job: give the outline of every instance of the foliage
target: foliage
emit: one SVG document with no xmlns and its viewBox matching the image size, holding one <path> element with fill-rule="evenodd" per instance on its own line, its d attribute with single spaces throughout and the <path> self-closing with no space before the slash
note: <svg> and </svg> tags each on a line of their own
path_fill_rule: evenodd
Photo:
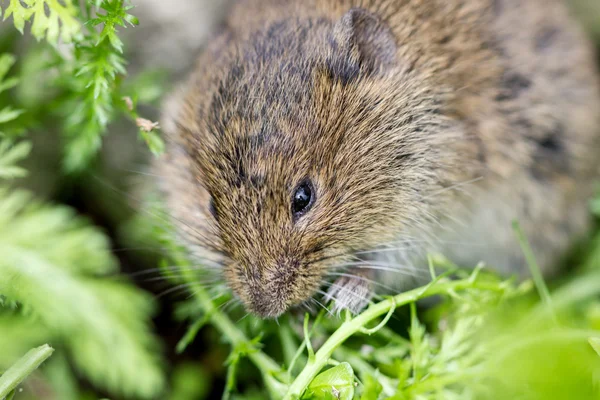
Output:
<svg viewBox="0 0 600 400">
<path fill-rule="evenodd" d="M 6 76 L 9 70 L 15 63 L 15 59 L 13 55 L 7 54 L 0 54 L 0 93 L 7 91 L 17 85 L 19 81 L 17 78 L 13 77 L 6 79 Z M 17 118 L 23 111 L 18 109 L 14 109 L 9 105 L 0 109 L 0 124 L 4 124 Z M 0 131 L 0 138 L 5 134 Z"/>
<path fill-rule="evenodd" d="M 160 345 L 150 323 L 156 301 L 118 274 L 118 264 L 109 235 L 68 206 L 47 202 L 12 180 L 28 174 L 20 162 L 29 161 L 34 137 L 22 138 L 47 125 L 61 133 L 64 171 L 88 174 L 110 124 L 124 116 L 136 124 L 140 137 L 155 155 L 164 150 L 157 123 L 143 117 L 137 106 L 152 102 L 163 94 L 154 71 L 145 71 L 136 78 L 128 78 L 121 29 L 138 25 L 128 0 L 0 0 L 0 14 L 24 35 L 30 34 L 39 42 L 14 55 L 0 54 L 0 293 L 0 396 L 24 397 L 13 389 L 27 378 L 28 386 L 42 385 L 56 399 L 98 398 L 97 393 L 106 392 L 113 398 L 209 398 L 222 391 L 222 399 L 314 399 L 409 400 L 600 399 L 600 233 L 579 253 L 576 272 L 550 290 L 541 277 L 525 237 L 515 229 L 532 269 L 533 283 L 502 279 L 481 267 L 463 270 L 439 256 L 431 258 L 431 284 L 379 300 L 357 315 L 330 316 L 325 310 L 307 316 L 291 312 L 277 321 L 262 321 L 230 306 L 232 298 L 217 285 L 207 287 L 198 276 L 199 270 L 173 238 L 160 203 L 147 206 L 123 232 L 121 240 L 165 254 L 160 266 L 161 277 L 172 285 L 168 293 L 185 287 L 187 300 L 177 303 L 173 317 L 190 324 L 174 350 L 184 358 L 200 341 L 204 360 L 171 357 L 172 374 L 168 385 Z M 600 196 L 590 206 L 600 216 Z M 433 297 L 427 308 L 419 309 L 420 300 Z"/>
<path fill-rule="evenodd" d="M 139 398 L 153 398 L 164 390 L 165 382 L 158 343 L 149 326 L 149 319 L 154 307 L 151 297 L 117 276 L 117 263 L 106 234 L 65 206 L 48 204 L 37 200 L 31 192 L 2 183 L 0 191 L 0 326 L 0 371 L 4 370 L 29 348 L 50 342 L 58 352 L 43 371 L 60 399 L 81 398 L 76 377 L 81 376 L 99 388 L 118 395 Z M 119 92 L 125 71 L 122 55 L 123 45 L 117 34 L 117 26 L 137 23 L 136 18 L 126 13 L 131 7 L 120 1 L 106 1 L 85 3 L 81 9 L 79 2 L 51 0 L 10 0 L 4 8 L 4 19 L 12 18 L 15 27 L 23 33 L 26 22 L 31 22 L 31 32 L 37 40 L 44 39 L 52 46 L 58 46 L 61 40 L 67 55 L 51 48 L 46 50 L 54 79 L 47 80 L 53 99 L 45 100 L 56 105 L 46 109 L 68 111 L 71 118 L 65 118 L 65 166 L 72 171 L 83 169 L 100 146 L 100 137 L 117 114 L 114 107 L 126 108 Z M 26 104 L 19 108 L 19 97 L 11 93 L 6 97 L 11 103 L 0 110 L 0 179 L 12 179 L 25 176 L 27 171 L 16 164 L 27 157 L 31 149 L 31 141 L 15 139 L 23 132 L 22 127 L 35 126 L 34 117 L 49 118 L 31 114 Z M 13 55 L 0 55 L 0 93 L 5 94 L 32 77 L 7 77 L 16 60 Z M 18 362 L 0 378 L 14 386 L 25 377 Z M 11 379 L 15 370 L 20 379 Z M 35 69 L 42 74 L 44 67 Z"/>
<path fill-rule="evenodd" d="M 432 258 L 432 272 L 440 268 L 447 273 L 433 277 L 430 284 L 375 303 L 357 316 L 346 315 L 342 320 L 329 316 L 323 309 L 315 319 L 307 315 L 302 325 L 292 314 L 280 320 L 278 324 L 245 316 L 242 324 L 234 322 L 239 316 L 236 312 L 223 313 L 221 305 L 227 303 L 227 298 L 211 302 L 209 290 L 202 285 L 193 264 L 185 260 L 182 250 L 171 239 L 162 219 L 149 228 L 149 218 L 145 216 L 137 228 L 146 237 L 150 231 L 164 239 L 153 246 L 169 249 L 174 258 L 171 263 L 180 267 L 162 270 L 174 284 L 187 286 L 195 298 L 181 304 L 182 313 L 191 318 L 190 330 L 181 340 L 180 351 L 190 344 L 203 326 L 212 325 L 231 346 L 224 399 L 230 398 L 254 376 L 238 366 L 244 358 L 255 365 L 265 385 L 259 398 L 288 399 L 381 399 L 398 400 L 495 399 L 518 398 L 526 400 L 549 399 L 596 399 L 600 394 L 600 358 L 596 350 L 600 337 L 600 316 L 598 298 L 600 294 L 600 264 L 549 292 L 543 280 L 537 280 L 539 299 L 532 290 L 535 286 L 529 281 L 518 284 L 514 279 L 503 280 L 479 267 L 470 273 L 458 268 L 441 257 Z M 439 303 L 419 316 L 416 305 L 420 298 L 442 295 Z M 273 341 L 282 347 L 283 359 L 264 350 Z M 532 256 L 527 243 L 516 226 L 516 235 L 522 238 L 524 251 Z M 155 203 L 150 214 L 161 216 L 160 204 Z M 409 319 L 404 323 L 397 322 L 408 311 Z M 262 335 L 251 339 L 257 330 Z M 532 257 L 531 269 L 537 268 Z"/>
<path fill-rule="evenodd" d="M 46 38 L 50 43 L 57 44 L 59 37 L 64 43 L 69 43 L 80 33 L 81 25 L 77 18 L 78 8 L 73 0 L 67 0 L 62 3 L 58 0 L 8 0 L 8 4 L 4 11 L 4 20 L 12 17 L 15 27 L 23 34 L 25 23 L 33 20 L 31 27 L 31 33 L 38 40 Z"/>
<path fill-rule="evenodd" d="M 26 170 L 14 164 L 28 156 L 31 149 L 31 145 L 28 141 L 23 141 L 13 145 L 7 140 L 0 141 L 0 179 L 7 179 L 23 177 L 27 174 Z"/>
<path fill-rule="evenodd" d="M 159 154 L 162 150 L 162 142 L 157 133 L 158 125 L 139 124 L 140 119 L 135 108 L 137 102 L 124 100 L 137 98 L 134 94 L 128 93 L 123 79 L 127 72 L 123 54 L 124 46 L 117 29 L 136 25 L 140 22 L 128 12 L 134 7 L 123 0 L 85 1 L 83 7 L 71 0 L 62 2 L 58 0 L 9 0 L 4 12 L 4 19 L 11 17 L 16 28 L 22 32 L 26 22 L 31 22 L 31 33 L 38 39 L 45 39 L 52 47 L 62 43 L 60 51 L 51 51 L 49 66 L 55 72 L 39 71 L 49 79 L 44 79 L 44 92 L 52 94 L 52 99 L 46 99 L 46 103 L 55 99 L 56 103 L 52 109 L 64 122 L 62 129 L 65 145 L 64 167 L 67 172 L 79 172 L 87 168 L 101 147 L 103 135 L 107 132 L 108 125 L 120 116 L 130 117 L 138 125 L 140 137 L 146 141 L 153 152 Z M 11 113 L 11 120 L 19 115 L 9 107 L 0 113 L 0 121 L 4 113 Z M 37 118 L 49 118 L 42 115 Z"/>
<path fill-rule="evenodd" d="M 147 326 L 147 321 L 152 309 L 151 299 L 125 282 L 109 277 L 116 269 L 116 262 L 109 250 L 109 244 L 104 234 L 75 215 L 72 210 L 61 206 L 50 206 L 34 201 L 27 191 L 2 188 L 0 192 L 0 253 L 4 255 L 0 261 L 0 292 L 4 297 L 4 307 L 0 308 L 0 349 L 10 349 L 13 353 L 5 351 L 0 358 L 0 365 L 4 365 L 18 353 L 42 341 L 50 341 L 68 354 L 78 370 L 98 386 L 115 392 L 149 398 L 163 389 L 163 375 L 156 355 L 157 345 Z"/>
<path fill-rule="evenodd" d="M 89 28 L 103 26 L 99 34 L 93 29 L 89 29 L 84 39 L 76 43 L 74 50 L 75 64 L 70 66 L 74 77 L 63 84 L 69 85 L 71 95 L 63 111 L 68 112 L 64 131 L 67 138 L 65 162 L 67 170 L 77 170 L 83 168 L 98 150 L 101 144 L 101 137 L 109 123 L 116 118 L 115 106 L 120 100 L 114 96 L 120 96 L 120 84 L 117 79 L 118 75 L 126 75 L 125 62 L 122 56 L 123 44 L 116 34 L 116 26 L 134 25 L 138 23 L 136 18 L 126 12 L 132 7 L 126 7 L 123 2 L 113 0 L 100 3 L 103 14 L 98 12 L 97 17 L 89 20 L 86 24 Z"/>
</svg>

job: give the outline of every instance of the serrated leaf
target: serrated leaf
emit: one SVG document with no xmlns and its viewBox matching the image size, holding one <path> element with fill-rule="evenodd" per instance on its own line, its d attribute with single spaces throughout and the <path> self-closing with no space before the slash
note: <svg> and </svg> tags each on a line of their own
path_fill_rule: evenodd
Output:
<svg viewBox="0 0 600 400">
<path fill-rule="evenodd" d="M 312 399 L 325 399 L 332 398 L 338 400 L 351 400 L 354 395 L 354 373 L 352 368 L 349 363 L 344 362 L 323 372 L 316 376 L 307 388 Z"/>
<path fill-rule="evenodd" d="M 64 107 L 64 112 L 67 117 L 64 132 L 66 139 L 64 165 L 66 170 L 70 172 L 80 171 L 87 167 L 101 146 L 101 140 L 106 131 L 108 124 L 116 118 L 118 109 L 114 106 L 116 101 L 120 101 L 119 91 L 121 82 L 119 74 L 126 76 L 125 61 L 121 55 L 123 44 L 115 27 L 119 25 L 124 25 L 123 18 L 127 15 L 122 1 L 104 1 L 99 4 L 106 14 L 99 13 L 85 24 L 91 26 L 98 26 L 103 25 L 100 33 L 91 36 L 89 41 L 77 48 L 75 75 L 80 89 L 74 92 L 68 107 Z M 159 145 L 153 136 L 154 150 L 159 149 Z M 78 108 L 73 110 L 72 105 Z"/>
<path fill-rule="evenodd" d="M 44 7 L 44 1 L 36 1 L 31 8 L 34 16 L 32 25 L 31 26 L 31 32 L 34 37 L 38 40 L 43 39 L 51 23 L 45 12 Z M 58 24 L 58 20 L 54 20 L 54 23 Z"/>
<path fill-rule="evenodd" d="M 133 15 L 127 14 L 124 18 L 124 20 L 133 26 L 139 25 L 139 19 Z"/>
<path fill-rule="evenodd" d="M 15 165 L 14 164 L 22 160 L 30 153 L 31 147 L 30 142 L 23 141 L 13 146 L 8 140 L 0 141 L 0 178 L 5 179 L 10 179 L 24 176 L 27 174 L 26 170 Z"/>
<path fill-rule="evenodd" d="M 59 36 L 66 43 L 68 43 L 81 33 L 82 24 L 76 17 L 79 11 L 77 4 L 71 1 L 61 2 L 57 0 L 29 0 L 25 2 L 18 0 L 10 0 L 3 19 L 5 20 L 12 16 L 14 25 L 16 29 L 23 33 L 26 22 L 31 22 L 31 33 L 38 40 L 45 39 L 53 45 L 57 45 Z"/>
<path fill-rule="evenodd" d="M 25 23 L 30 17 L 31 13 L 27 8 L 23 7 L 19 0 L 10 0 L 9 5 L 5 11 L 3 21 L 7 20 L 8 18 L 12 16 L 14 25 L 17 30 L 21 33 L 23 33 Z"/>
<path fill-rule="evenodd" d="M 121 53 L 123 52 L 123 43 L 119 38 L 114 31 L 108 33 L 107 36 L 112 46 L 116 49 Z"/>
<path fill-rule="evenodd" d="M 156 341 L 148 327 L 149 317 L 153 306 L 150 297 L 133 286 L 105 275 L 116 270 L 116 262 L 110 251 L 108 239 L 99 231 L 74 215 L 74 211 L 66 207 L 44 205 L 34 201 L 28 192 L 0 189 L 0 278 L 0 293 L 12 300 L 27 306 L 35 317 L 35 321 L 69 352 L 72 361 L 79 371 L 98 386 L 127 397 L 155 398 L 161 392 L 164 381 L 156 350 Z"/>
<path fill-rule="evenodd" d="M 27 172 L 28 171 L 23 168 L 15 166 L 11 166 L 5 167 L 0 166 L 0 179 L 12 179 L 19 178 L 27 176 Z"/>
</svg>

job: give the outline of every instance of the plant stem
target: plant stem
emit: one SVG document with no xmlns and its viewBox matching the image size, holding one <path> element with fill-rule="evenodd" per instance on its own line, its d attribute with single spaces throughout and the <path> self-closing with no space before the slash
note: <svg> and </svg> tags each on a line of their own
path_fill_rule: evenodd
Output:
<svg viewBox="0 0 600 400">
<path fill-rule="evenodd" d="M 551 297 L 548 288 L 545 283 L 540 269 L 532 249 L 526 236 L 517 221 L 513 221 L 513 227 L 529 268 L 537 289 L 542 300 L 551 312 L 555 322 L 557 322 L 557 318 L 553 310 Z"/>
<path fill-rule="evenodd" d="M 500 290 L 497 285 L 483 283 L 478 283 L 470 278 L 461 280 L 435 283 L 425 288 L 419 288 L 408 291 L 389 299 L 370 306 L 367 310 L 355 317 L 343 323 L 328 339 L 315 354 L 314 360 L 309 360 L 301 372 L 291 384 L 283 400 L 288 400 L 297 399 L 301 397 L 305 389 L 314 378 L 322 369 L 326 365 L 334 350 L 338 347 L 347 339 L 354 334 L 358 332 L 368 323 L 378 317 L 388 312 L 391 307 L 404 305 L 415 301 L 421 298 L 438 294 L 446 293 L 450 290 L 463 290 L 469 288 L 476 288 L 486 290 L 492 290 L 496 291 Z"/>
<path fill-rule="evenodd" d="M 233 348 L 241 344 L 251 342 L 244 333 L 234 325 L 234 323 L 215 306 L 206 290 L 201 285 L 194 283 L 193 271 L 191 270 L 185 273 L 190 275 L 186 278 L 191 284 L 194 295 L 200 304 L 202 308 L 208 315 L 212 323 L 225 337 Z M 260 371 L 266 384 L 273 398 L 281 397 L 279 396 L 288 386 L 273 377 L 283 369 L 270 357 L 261 351 L 255 351 L 247 354 L 247 356 L 256 366 Z"/>
<path fill-rule="evenodd" d="M 286 367 L 290 366 L 294 358 L 296 350 L 298 346 L 297 345 L 289 324 L 282 324 L 279 330 L 279 336 L 282 348 L 283 356 Z"/>
<path fill-rule="evenodd" d="M 47 359 L 55 350 L 46 344 L 39 347 L 32 349 L 21 358 L 10 368 L 6 372 L 0 376 L 0 399 L 4 399 L 23 381 Z"/>
</svg>

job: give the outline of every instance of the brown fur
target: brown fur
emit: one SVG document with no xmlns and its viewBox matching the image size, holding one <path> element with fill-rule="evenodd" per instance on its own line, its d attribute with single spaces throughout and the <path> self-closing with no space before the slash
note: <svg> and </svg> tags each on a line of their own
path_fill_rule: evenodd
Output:
<svg viewBox="0 0 600 400">
<path fill-rule="evenodd" d="M 196 256 L 220 263 L 229 286 L 251 312 L 270 318 L 311 297 L 329 273 L 358 252 L 371 251 L 409 236 L 425 243 L 406 258 L 412 260 L 427 251 L 443 251 L 460 262 L 474 263 L 481 259 L 502 270 L 523 270 L 523 261 L 510 227 L 511 219 L 520 219 L 547 273 L 553 269 L 553 262 L 589 225 L 585 205 L 597 172 L 595 158 L 600 148 L 600 87 L 588 43 L 558 1 L 550 0 L 238 0 L 226 25 L 200 57 L 196 70 L 168 104 L 163 124 L 171 138 L 166 156 L 156 164 L 170 208 L 182 237 Z M 290 202 L 298 184 L 308 178 L 313 182 L 317 201 L 307 214 L 294 221 Z M 342 299 L 332 291 L 340 307 L 361 308 L 345 294 Z M 381 259 L 374 251 L 370 259 Z M 469 245 L 483 241 L 483 247 Z"/>
</svg>

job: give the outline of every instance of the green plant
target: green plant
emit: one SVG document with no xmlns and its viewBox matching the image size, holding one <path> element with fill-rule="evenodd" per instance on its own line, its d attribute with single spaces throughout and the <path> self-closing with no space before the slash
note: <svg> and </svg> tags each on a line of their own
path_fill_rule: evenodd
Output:
<svg viewBox="0 0 600 400">
<path fill-rule="evenodd" d="M 151 297 L 117 276 L 117 261 L 111 252 L 109 240 L 105 234 L 68 207 L 43 203 L 27 190 L 15 188 L 7 180 L 26 176 L 26 170 L 16 164 L 27 157 L 31 149 L 30 141 L 18 139 L 26 127 L 36 124 L 35 118 L 48 118 L 30 114 L 25 106 L 18 107 L 18 96 L 9 95 L 12 104 L 0 108 L 0 221 L 0 372 L 4 372 L 0 380 L 10 390 L 25 377 L 22 366 L 31 357 L 5 370 L 28 349 L 50 341 L 58 352 L 44 368 L 47 379 L 61 398 L 80 398 L 76 377 L 80 376 L 108 392 L 139 398 L 152 398 L 161 393 L 165 385 L 159 345 L 148 325 L 155 305 Z M 72 118 L 65 120 L 65 165 L 70 172 L 84 168 L 98 148 L 107 124 L 117 116 L 115 108 L 120 107 L 129 115 L 135 114 L 136 110 L 122 99 L 121 75 L 125 73 L 121 42 L 115 27 L 138 22 L 126 12 L 131 8 L 120 1 L 87 2 L 80 9 L 79 2 L 51 0 L 9 1 L 4 10 L 4 19 L 12 18 L 17 29 L 23 33 L 25 22 L 32 21 L 31 33 L 55 47 L 60 40 L 68 45 L 69 57 L 48 47 L 52 66 L 58 77 L 46 89 L 53 91 L 58 110 L 66 110 L 77 102 Z M 14 56 L 4 53 L 0 58 L 0 94 L 5 95 L 20 84 L 19 78 L 8 75 L 16 60 Z M 100 32 L 93 28 L 102 25 Z"/>
<path fill-rule="evenodd" d="M 118 393 L 133 394 L 143 397 L 151 397 L 162 390 L 164 379 L 155 353 L 158 344 L 147 328 L 147 321 L 152 308 L 152 300 L 130 285 L 111 276 L 116 270 L 116 261 L 109 251 L 108 241 L 103 233 L 75 215 L 73 211 L 63 206 L 49 206 L 34 200 L 28 191 L 0 188 L 0 252 L 3 256 L 0 262 L 0 349 L 4 349 L 0 357 L 0 369 L 28 348 L 50 341 L 71 358 L 78 370 L 97 385 Z M 19 144 L 12 148 L 3 141 L 0 146 L 6 150 L 0 155 L 1 168 L 13 175 L 23 172 L 10 162 L 26 156 L 26 146 Z"/>
<path fill-rule="evenodd" d="M 470 399 L 505 399 L 518 397 L 524 399 L 595 399 L 599 396 L 600 358 L 596 352 L 600 335 L 600 313 L 596 312 L 600 293 L 600 265 L 564 284 L 551 293 L 539 275 L 534 257 L 518 226 L 515 230 L 529 261 L 542 303 L 532 291 L 533 284 L 529 281 L 518 284 L 514 279 L 502 280 L 480 266 L 468 273 L 439 256 L 431 259 L 431 284 L 379 301 L 357 316 L 346 314 L 341 320 L 322 310 L 315 319 L 306 314 L 302 328 L 294 316 L 288 316 L 277 325 L 245 316 L 246 326 L 235 322 L 236 314 L 223 312 L 221 307 L 228 299 L 211 300 L 210 291 L 201 283 L 194 264 L 186 260 L 183 250 L 173 243 L 163 221 L 156 221 L 154 228 L 148 228 L 148 217 L 143 217 L 145 236 L 149 230 L 164 240 L 153 245 L 169 249 L 174 256 L 169 264 L 179 267 L 163 268 L 163 272 L 174 284 L 187 286 L 194 297 L 180 306 L 193 322 L 178 348 L 182 350 L 193 341 L 201 327 L 210 323 L 232 348 L 227 361 L 228 370 L 224 398 L 231 398 L 246 374 L 240 371 L 239 365 L 244 358 L 255 365 L 264 383 L 263 395 L 275 399 L 417 399 L 421 400 Z M 419 317 L 416 311 L 416 301 L 429 296 L 441 296 L 442 301 Z M 407 329 L 405 336 L 390 327 L 403 308 L 408 307 L 410 318 L 403 326 Z M 284 358 L 275 358 L 263 350 L 265 343 L 279 342 Z M 152 215 L 163 215 L 159 204 L 155 204 Z M 439 268 L 447 271 L 440 276 L 434 272 Z M 549 378 L 558 374 L 563 377 L 559 380 Z M 261 331 L 261 336 L 252 336 L 255 330 Z M 316 352 L 311 343 L 320 343 Z"/>
<path fill-rule="evenodd" d="M 308 316 L 290 313 L 278 321 L 264 321 L 246 315 L 239 309 L 228 309 L 232 295 L 205 286 L 195 265 L 175 242 L 159 202 L 137 215 L 118 240 L 167 253 L 160 267 L 161 276 L 176 289 L 187 288 L 187 299 L 176 305 L 174 316 L 190 324 L 175 349 L 181 356 L 199 341 L 208 356 L 202 360 L 170 358 L 171 380 L 166 376 L 160 341 L 149 322 L 157 301 L 118 274 L 118 265 L 110 235 L 70 207 L 39 198 L 32 190 L 20 188 L 18 179 L 27 176 L 27 169 L 18 164 L 29 159 L 34 133 L 47 127 L 62 136 L 63 172 L 85 174 L 91 168 L 111 123 L 123 116 L 137 124 L 140 137 L 154 154 L 162 153 L 163 144 L 155 122 L 141 116 L 137 105 L 151 102 L 164 93 L 150 70 L 135 78 L 128 78 L 121 29 L 138 25 L 129 0 L 0 0 L 0 14 L 24 35 L 28 32 L 40 42 L 21 51 L 15 39 L 7 39 L 20 55 L 0 54 L 0 399 L 28 396 L 15 390 L 23 382 L 61 399 L 97 398 L 97 392 L 108 392 L 112 398 L 209 398 L 221 390 L 215 377 L 223 378 L 222 399 L 314 399 L 409 400 L 600 399 L 600 233 L 580 252 L 577 271 L 561 284 L 549 289 L 539 273 L 525 237 L 515 228 L 535 279 L 524 282 L 502 279 L 485 268 L 462 269 L 439 256 L 430 258 L 431 284 L 379 300 L 359 315 L 330 316 L 326 308 Z M 434 296 L 435 304 L 419 311 L 418 301 Z M 600 197 L 592 203 L 592 210 L 600 215 Z"/>
<path fill-rule="evenodd" d="M 51 355 L 54 350 L 49 345 L 44 345 L 31 350 L 15 363 L 9 370 L 5 371 L 0 378 L 0 399 L 12 399 L 15 394 L 16 387 L 43 363 Z"/>
<path fill-rule="evenodd" d="M 31 22 L 31 32 L 36 39 L 44 39 L 52 46 L 63 44 L 61 51 L 48 49 L 50 60 L 46 62 L 56 73 L 56 79 L 49 75 L 43 92 L 51 92 L 56 102 L 53 113 L 58 114 L 63 121 L 62 131 L 64 139 L 64 166 L 67 172 L 79 172 L 86 168 L 100 148 L 102 136 L 106 133 L 108 125 L 120 116 L 130 117 L 139 126 L 139 133 L 154 153 L 161 153 L 163 145 L 157 132 L 158 125 L 141 118 L 136 110 L 137 95 L 129 91 L 123 78 L 126 74 L 126 63 L 123 56 L 124 45 L 118 34 L 118 27 L 136 26 L 140 22 L 128 12 L 134 7 L 127 1 L 117 0 L 89 0 L 82 2 L 50 0 L 4 0 L 0 5 L 7 3 L 4 10 L 4 20 L 11 18 L 16 28 L 23 33 L 26 22 Z M 15 119 L 21 112 L 7 107 L 0 116 L 0 122 L 4 113 Z M 14 79 L 0 86 L 0 91 L 15 85 Z M 32 124 L 33 115 L 28 115 L 28 125 Z M 37 115 L 41 119 L 48 117 Z"/>
</svg>

